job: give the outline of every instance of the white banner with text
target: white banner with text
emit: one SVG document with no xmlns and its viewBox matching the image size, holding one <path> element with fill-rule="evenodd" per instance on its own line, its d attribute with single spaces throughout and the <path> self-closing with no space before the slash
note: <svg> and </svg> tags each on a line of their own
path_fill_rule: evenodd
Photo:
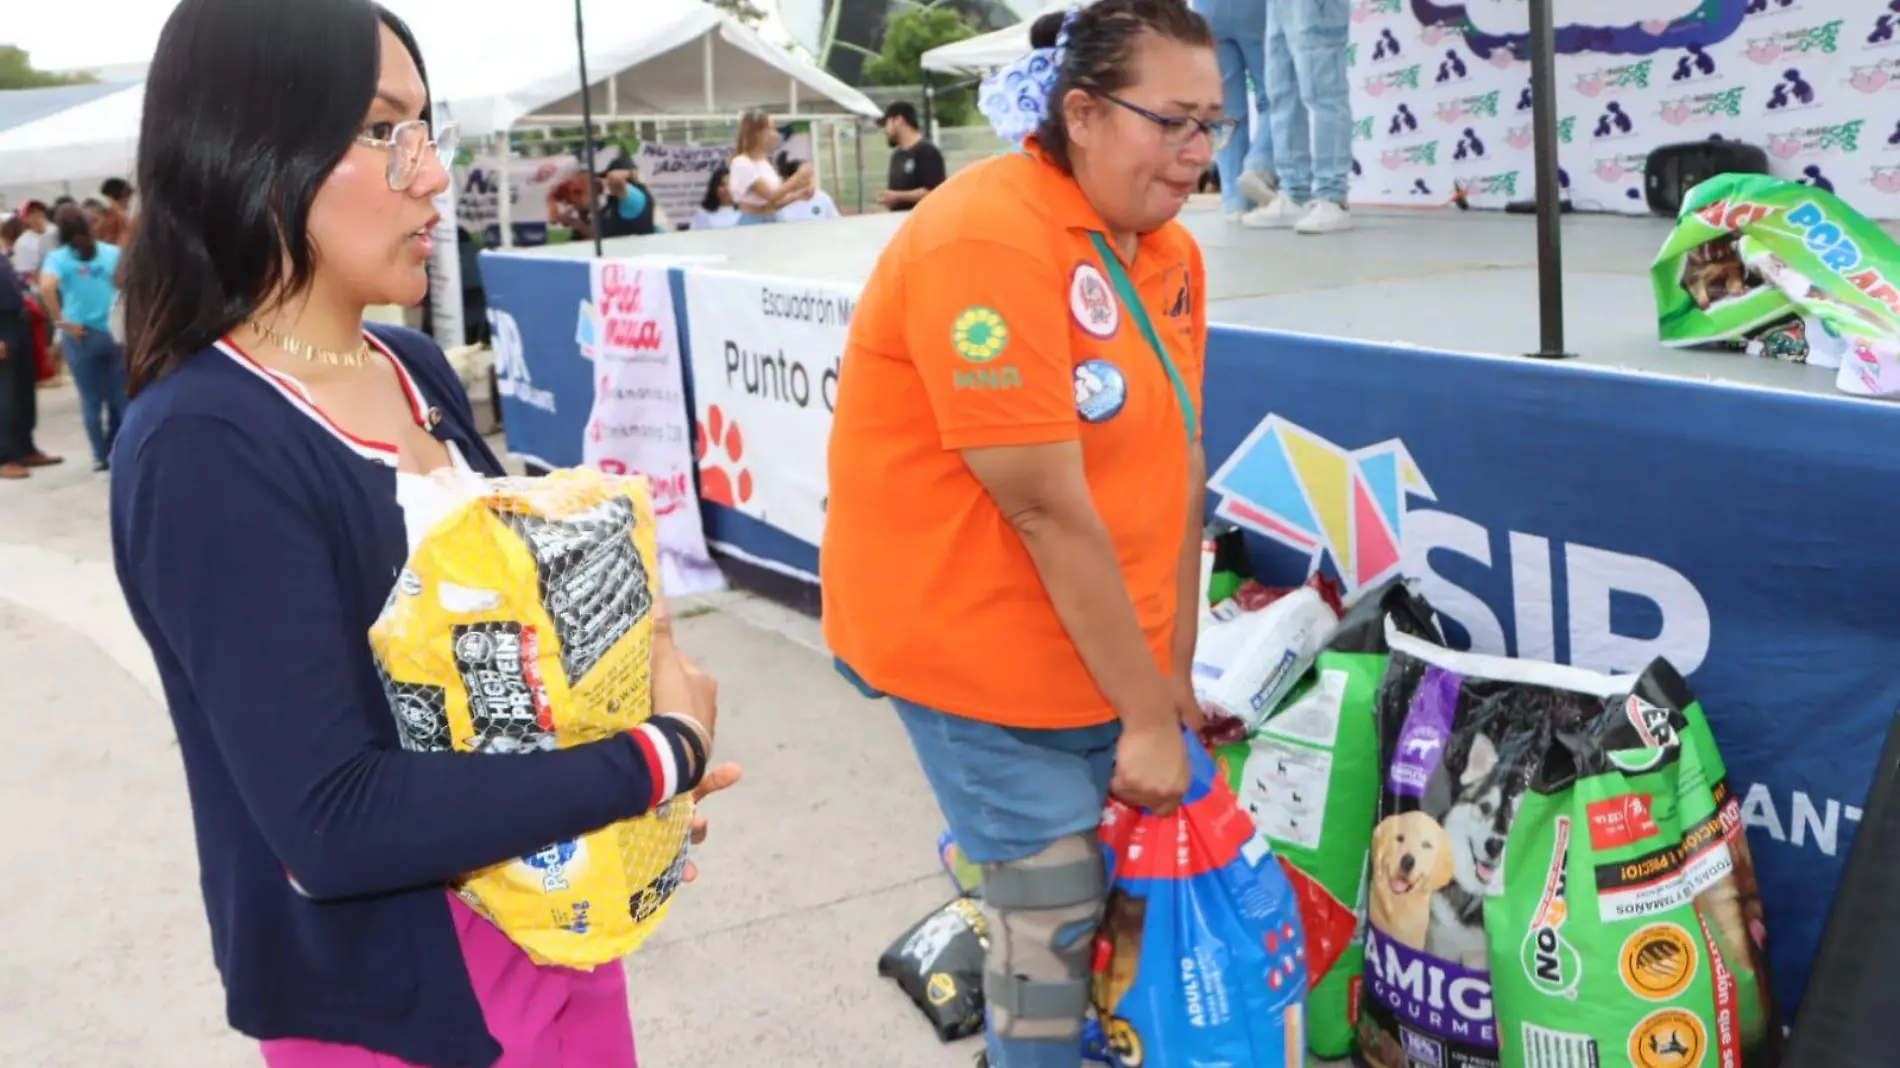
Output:
<svg viewBox="0 0 1900 1068">
<path fill-rule="evenodd" d="M 687 323 L 696 398 L 697 436 L 702 493 L 707 501 L 729 507 L 815 546 L 822 540 L 827 494 L 827 447 L 836 397 L 838 370 L 860 288 L 855 285 L 701 270 L 685 272 Z"/>
<path fill-rule="evenodd" d="M 602 259 L 592 264 L 591 302 L 582 309 L 577 338 L 583 356 L 594 362 L 595 397 L 583 444 L 584 464 L 614 474 L 645 476 L 651 487 L 659 537 L 662 590 L 672 598 L 722 590 L 726 582 L 706 547 L 693 476 L 693 450 L 686 423 L 683 364 L 668 267 Z"/>
</svg>

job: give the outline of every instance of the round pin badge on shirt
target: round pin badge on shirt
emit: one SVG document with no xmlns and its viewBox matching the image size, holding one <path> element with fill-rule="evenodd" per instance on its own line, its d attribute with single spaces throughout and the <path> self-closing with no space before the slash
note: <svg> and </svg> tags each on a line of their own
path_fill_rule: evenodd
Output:
<svg viewBox="0 0 1900 1068">
<path fill-rule="evenodd" d="M 1072 374 L 1078 415 L 1085 422 L 1093 424 L 1104 423 L 1121 413 L 1127 401 L 1127 384 L 1123 373 L 1113 364 L 1105 360 L 1091 359 L 1076 366 Z"/>
<path fill-rule="evenodd" d="M 1106 340 L 1114 336 L 1119 326 L 1119 306 L 1107 280 L 1095 264 L 1085 261 L 1077 264 L 1073 271 L 1069 288 L 1069 302 L 1074 321 L 1084 332 L 1097 339 Z"/>
</svg>

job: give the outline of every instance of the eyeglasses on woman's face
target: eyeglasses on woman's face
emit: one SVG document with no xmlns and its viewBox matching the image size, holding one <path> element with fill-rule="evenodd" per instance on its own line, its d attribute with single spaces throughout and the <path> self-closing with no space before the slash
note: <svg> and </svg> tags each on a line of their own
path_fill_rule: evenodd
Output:
<svg viewBox="0 0 1900 1068">
<path fill-rule="evenodd" d="M 414 119 L 398 123 L 382 122 L 371 123 L 356 137 L 357 143 L 386 152 L 388 157 L 387 181 L 393 191 L 407 190 L 420 174 L 430 149 L 434 151 L 445 170 L 451 169 L 459 144 L 459 133 L 455 124 L 446 124 L 435 132 L 433 140 L 426 120 Z"/>
<path fill-rule="evenodd" d="M 1209 138 L 1211 150 L 1217 153 L 1228 144 L 1238 127 L 1239 121 L 1231 117 L 1203 120 L 1190 115 L 1163 115 L 1108 93 L 1097 93 L 1104 99 L 1154 123 L 1161 128 L 1163 144 L 1171 150 L 1182 150 L 1189 146 L 1196 135 L 1204 134 Z"/>
</svg>

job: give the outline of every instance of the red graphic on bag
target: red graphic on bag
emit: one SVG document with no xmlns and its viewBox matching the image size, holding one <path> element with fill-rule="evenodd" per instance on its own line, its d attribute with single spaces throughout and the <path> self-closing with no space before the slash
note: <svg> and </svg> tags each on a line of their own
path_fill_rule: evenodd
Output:
<svg viewBox="0 0 1900 1068">
<path fill-rule="evenodd" d="M 1323 886 L 1281 856 L 1280 862 L 1295 891 L 1304 928 L 1310 989 L 1317 986 L 1348 949 L 1357 926 L 1357 916 Z"/>
<path fill-rule="evenodd" d="M 1626 847 L 1661 833 L 1651 814 L 1653 799 L 1651 794 L 1643 793 L 1622 796 L 1591 803 L 1587 808 L 1592 849 L 1602 851 Z"/>
</svg>

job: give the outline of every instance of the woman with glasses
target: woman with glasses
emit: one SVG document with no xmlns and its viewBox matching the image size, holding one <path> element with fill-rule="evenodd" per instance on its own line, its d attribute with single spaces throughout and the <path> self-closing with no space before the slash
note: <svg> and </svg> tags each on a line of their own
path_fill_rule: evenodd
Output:
<svg viewBox="0 0 1900 1068">
<path fill-rule="evenodd" d="M 891 698 L 961 850 L 986 869 L 988 1053 L 991 1068 L 1077 1068 L 1089 991 L 1091 937 L 1107 898 L 1097 826 L 1107 792 L 1166 813 L 1190 785 L 1183 728 L 1200 722 L 1189 674 L 1196 631 L 1204 468 L 1199 423 L 1207 287 L 1199 246 L 1175 219 L 1231 131 L 1209 25 L 1180 0 L 1102 0 L 1074 12 L 1046 14 L 1031 27 L 1036 51 L 984 83 L 979 99 L 1001 136 L 1024 139 L 1022 150 L 965 169 L 922 202 L 886 248 L 857 306 L 845 351 L 829 455 L 830 498 L 821 561 L 826 637 L 844 673 L 869 695 Z"/>
<path fill-rule="evenodd" d="M 416 541 L 456 503 L 432 471 L 502 474 L 441 351 L 414 331 L 363 326 L 365 306 L 419 303 L 454 131 L 431 127 L 428 85 L 417 46 L 400 20 L 368 0 L 183 0 L 168 20 L 148 76 L 137 176 L 145 206 L 126 272 L 132 403 L 117 444 L 111 515 L 116 569 L 131 612 L 153 652 L 179 740 L 193 814 L 206 908 L 231 1026 L 258 1040 L 271 1068 L 635 1068 L 625 977 L 618 963 L 589 973 L 539 965 L 449 891 L 452 880 L 647 811 L 679 791 L 707 792 L 732 782 L 736 768 L 706 770 L 715 717 L 710 683 L 692 674 L 663 626 L 655 642 L 655 717 L 637 732 L 550 752 L 508 757 L 404 750 L 366 636 Z"/>
</svg>

